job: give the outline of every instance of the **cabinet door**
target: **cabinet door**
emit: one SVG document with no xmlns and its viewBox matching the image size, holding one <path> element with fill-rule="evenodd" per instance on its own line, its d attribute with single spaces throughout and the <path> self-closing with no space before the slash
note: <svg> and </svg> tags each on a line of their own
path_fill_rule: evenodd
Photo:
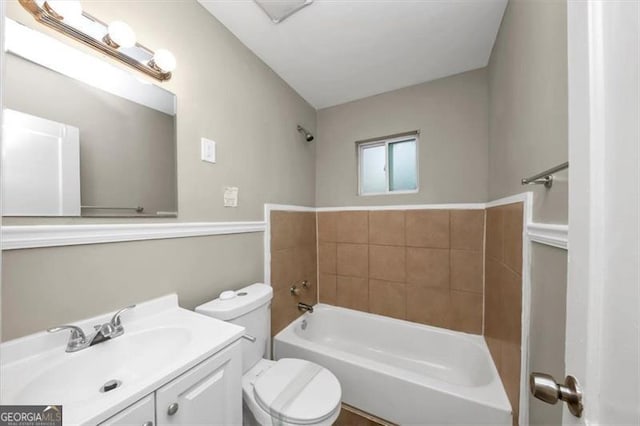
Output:
<svg viewBox="0 0 640 426">
<path fill-rule="evenodd" d="M 169 425 L 238 425 L 242 423 L 242 355 L 240 341 L 235 343 L 195 367 L 156 391 L 156 416 L 158 426 Z"/>
<path fill-rule="evenodd" d="M 100 424 L 100 426 L 154 426 L 155 412 L 154 395 L 151 394 L 132 405 Z"/>
</svg>

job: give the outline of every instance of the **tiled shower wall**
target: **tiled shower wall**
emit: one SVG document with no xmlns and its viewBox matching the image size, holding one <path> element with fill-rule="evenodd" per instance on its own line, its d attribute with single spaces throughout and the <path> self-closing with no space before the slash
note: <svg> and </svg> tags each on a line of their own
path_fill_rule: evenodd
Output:
<svg viewBox="0 0 640 426">
<path fill-rule="evenodd" d="M 514 411 L 514 419 L 518 418 L 521 328 L 523 203 L 516 203 L 486 209 L 486 244 L 485 240 L 485 210 L 423 210 L 318 212 L 272 211 L 271 216 L 271 283 L 274 289 L 272 309 L 272 332 L 273 336 L 300 315 L 296 306 L 299 300 L 313 305 L 316 301 L 471 333 L 482 334 L 484 313 L 484 335 Z M 297 296 L 291 296 L 289 287 L 304 280 L 311 284 Z"/>
<path fill-rule="evenodd" d="M 271 227 L 271 282 L 274 292 L 271 314 L 271 331 L 273 336 L 301 314 L 297 309 L 297 303 L 302 302 L 314 305 L 317 300 L 316 212 L 272 211 L 270 219 Z M 290 288 L 295 283 L 300 289 L 300 293 L 297 297 L 290 294 Z M 302 288 L 300 283 L 306 280 L 309 284 L 307 288 Z"/>
<path fill-rule="evenodd" d="M 320 302 L 476 334 L 482 334 L 483 308 L 483 264 L 484 210 L 401 210 L 397 211 L 343 211 L 318 213 L 319 287 Z"/>
<path fill-rule="evenodd" d="M 487 209 L 486 229 L 485 292 L 485 339 L 502 381 L 514 413 L 514 419 L 518 419 L 520 382 L 522 290 L 522 249 L 523 227 L 523 203 L 516 203 Z"/>
</svg>

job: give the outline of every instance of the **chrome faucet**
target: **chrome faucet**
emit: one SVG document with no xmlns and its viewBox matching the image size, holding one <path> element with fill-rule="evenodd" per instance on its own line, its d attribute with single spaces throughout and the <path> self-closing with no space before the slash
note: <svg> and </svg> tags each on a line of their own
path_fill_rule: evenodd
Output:
<svg viewBox="0 0 640 426">
<path fill-rule="evenodd" d="M 120 317 L 123 312 L 133 308 L 137 305 L 131 305 L 117 311 L 109 322 L 99 325 L 94 326 L 94 332 L 87 337 L 81 328 L 73 325 L 63 325 L 46 329 L 51 333 L 67 330 L 71 330 L 71 334 L 66 348 L 66 352 L 75 352 L 90 347 L 94 345 L 114 338 L 124 334 L 124 329 Z"/>
<path fill-rule="evenodd" d="M 314 308 L 310 305 L 302 302 L 299 302 L 297 306 L 299 311 L 313 313 Z"/>
</svg>

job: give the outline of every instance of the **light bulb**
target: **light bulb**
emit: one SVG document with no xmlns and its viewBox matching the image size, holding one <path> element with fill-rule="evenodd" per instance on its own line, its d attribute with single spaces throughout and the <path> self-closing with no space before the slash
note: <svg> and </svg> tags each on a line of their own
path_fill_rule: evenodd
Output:
<svg viewBox="0 0 640 426">
<path fill-rule="evenodd" d="M 81 4 L 79 0 L 47 0 L 45 3 L 58 15 L 62 16 L 63 20 L 72 20 L 77 18 L 82 15 L 82 8 Z"/>
<path fill-rule="evenodd" d="M 152 60 L 154 64 L 164 72 L 172 72 L 176 67 L 176 59 L 174 55 L 169 51 L 165 49 L 158 49 L 155 53 Z"/>
<path fill-rule="evenodd" d="M 133 47 L 136 43 L 136 36 L 134 31 L 129 25 L 122 21 L 115 21 L 110 23 L 108 27 L 108 36 L 111 41 L 116 44 L 120 47 L 124 48 L 128 48 Z"/>
</svg>

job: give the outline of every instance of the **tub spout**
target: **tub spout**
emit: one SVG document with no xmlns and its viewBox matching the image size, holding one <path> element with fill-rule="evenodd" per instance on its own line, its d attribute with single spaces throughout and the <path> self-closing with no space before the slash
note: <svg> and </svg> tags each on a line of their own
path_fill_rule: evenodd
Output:
<svg viewBox="0 0 640 426">
<path fill-rule="evenodd" d="M 312 306 L 305 303 L 299 302 L 297 306 L 299 311 L 313 313 L 313 309 L 314 310 Z"/>
</svg>

